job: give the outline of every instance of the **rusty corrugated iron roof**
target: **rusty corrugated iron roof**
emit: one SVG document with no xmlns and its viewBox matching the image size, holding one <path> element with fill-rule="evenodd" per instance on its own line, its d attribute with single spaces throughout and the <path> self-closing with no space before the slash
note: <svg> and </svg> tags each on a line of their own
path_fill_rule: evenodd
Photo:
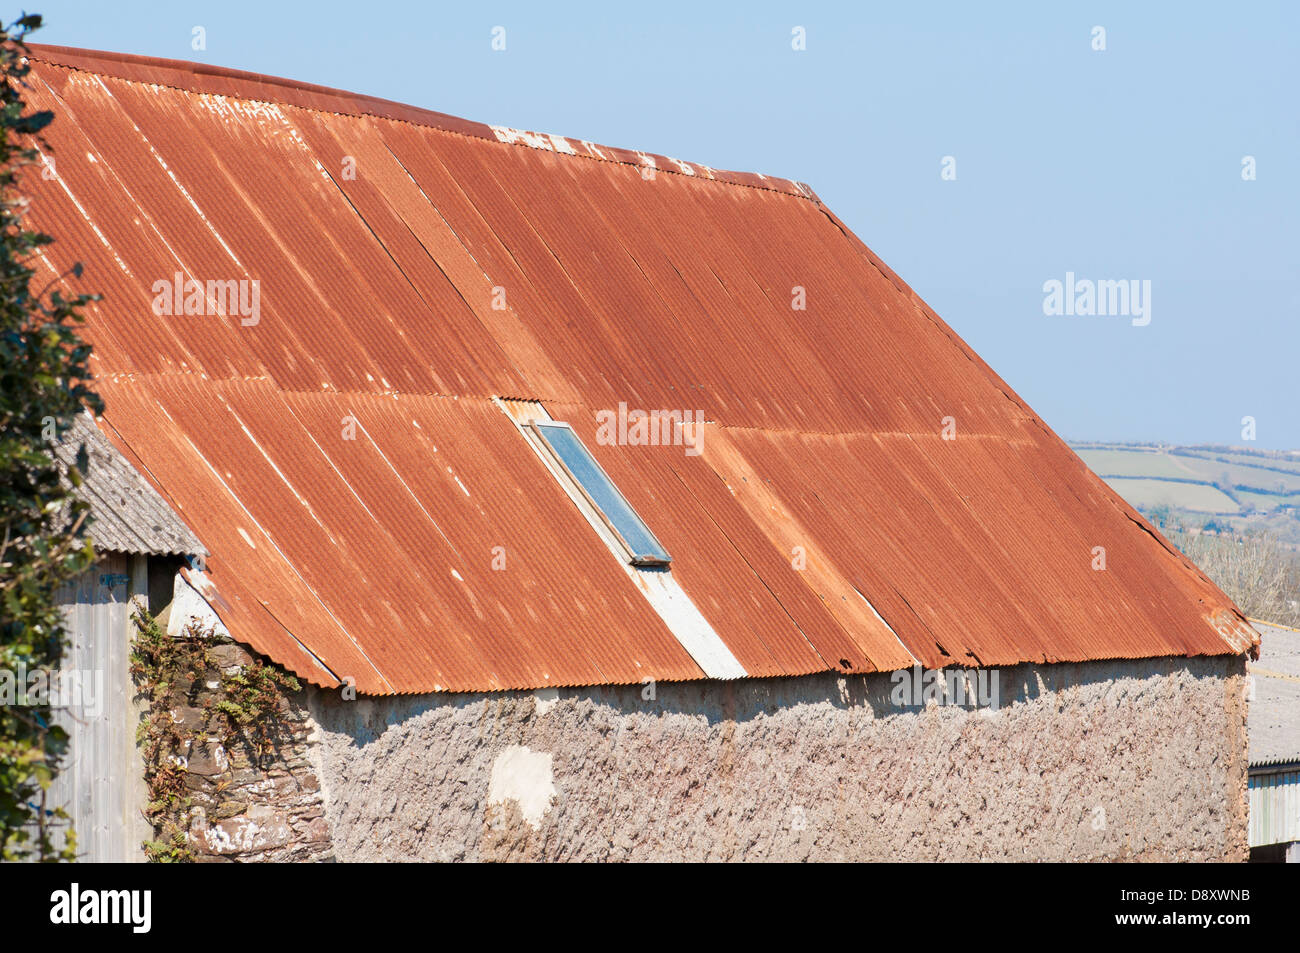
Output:
<svg viewBox="0 0 1300 953">
<path fill-rule="evenodd" d="M 232 634 L 316 683 L 351 679 L 363 693 L 480 690 L 701 678 L 728 653 L 747 676 L 884 671 L 906 667 L 1241 653 L 1258 641 L 1232 602 L 1080 462 L 1004 382 L 800 183 L 477 123 L 343 92 L 194 64 L 36 46 L 30 100 L 59 116 L 48 132 L 58 175 L 31 179 L 33 223 L 59 238 L 42 259 L 51 276 L 80 259 L 103 298 L 86 323 L 109 435 L 159 488 L 212 552 L 203 583 Z M 694 607 L 695 642 L 680 637 L 681 619 L 609 553 L 495 398 L 537 402 L 574 428 L 672 555 L 671 581 Z M 596 414 L 620 407 L 698 412 L 701 451 L 600 443 Z M 258 281 L 259 316 L 155 314 L 156 281 Z M 709 663 L 690 654 L 716 636 Z M 1094 570 L 1095 547 L 1105 547 L 1106 570 Z M 944 418 L 955 419 L 956 439 L 942 438 Z"/>
</svg>

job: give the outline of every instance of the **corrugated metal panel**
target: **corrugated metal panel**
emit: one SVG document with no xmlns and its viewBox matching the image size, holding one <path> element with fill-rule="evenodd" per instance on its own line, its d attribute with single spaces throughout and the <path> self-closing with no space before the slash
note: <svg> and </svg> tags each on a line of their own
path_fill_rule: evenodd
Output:
<svg viewBox="0 0 1300 953">
<path fill-rule="evenodd" d="M 198 527 L 211 552 L 206 566 L 217 581 L 222 600 L 218 613 L 229 629 L 257 649 L 317 684 L 334 684 L 339 680 L 330 669 L 357 676 L 358 684 L 371 684 L 380 679 L 359 649 L 335 635 L 338 627 L 284 555 L 267 539 L 245 505 L 231 492 L 222 469 L 214 467 L 151 390 L 144 386 L 101 380 L 95 386 L 110 407 L 118 443 L 159 488 L 170 488 L 172 505 L 189 524 Z M 192 408 L 200 418 L 215 412 L 206 399 Z M 307 650 L 297 636 L 310 641 L 317 654 Z M 134 448 L 139 448 L 148 459 L 147 465 Z M 322 660 L 328 646 L 328 662 Z"/>
<path fill-rule="evenodd" d="M 209 576 L 232 608 L 220 614 L 232 632 L 266 654 L 280 659 L 286 630 L 299 636 L 334 677 L 309 668 L 301 674 L 329 684 L 351 677 L 362 692 L 467 690 L 697 678 L 701 673 L 594 537 L 580 533 L 568 501 L 500 411 L 489 403 L 420 396 L 284 394 L 264 382 L 204 382 L 175 376 L 142 383 L 104 383 L 102 394 L 132 425 L 121 436 L 131 447 L 161 448 L 160 434 L 169 432 L 172 447 L 154 472 L 160 483 L 178 488 L 188 518 L 211 527 Z"/>
<path fill-rule="evenodd" d="M 85 448 L 88 467 L 74 493 L 89 505 L 93 520 L 88 534 L 99 552 L 151 554 L 207 554 L 201 542 L 154 489 L 99 430 L 89 415 L 83 413 L 77 417 L 54 450 L 55 456 L 66 466 L 75 465 L 80 449 Z"/>
<path fill-rule="evenodd" d="M 416 343 L 423 354 L 444 350 L 449 333 L 473 351 L 508 366 L 514 376 L 497 376 L 493 384 L 497 392 L 523 394 L 544 393 L 558 398 L 572 395 L 563 375 L 545 354 L 530 328 L 511 305 L 510 295 L 495 296 L 495 285 L 454 234 L 441 213 L 386 144 L 379 126 L 405 128 L 402 124 L 363 120 L 295 109 L 290 117 L 325 167 L 340 171 L 332 173 L 335 183 L 422 298 L 439 317 L 439 322 L 425 322 Z M 349 161 L 365 173 L 351 176 L 340 174 Z"/>
<path fill-rule="evenodd" d="M 814 593 L 796 571 L 791 551 L 776 540 L 762 537 L 733 494 L 728 494 L 708 456 L 688 455 L 684 446 L 607 446 L 599 441 L 594 411 L 571 405 L 552 405 L 551 415 L 570 424 L 673 556 L 672 573 L 751 676 L 792 675 L 829 670 L 859 672 L 901 667 L 912 662 L 887 633 L 868 650 L 847 637 L 825 605 L 825 593 Z M 712 432 L 700 438 L 712 450 Z"/>
<path fill-rule="evenodd" d="M 87 325 L 115 442 L 213 549 L 208 572 L 223 620 L 237 637 L 322 685 L 350 677 L 367 693 L 486 689 L 702 677 L 702 673 L 492 399 L 538 400 L 575 426 L 674 557 L 672 577 L 750 676 L 929 666 L 1244 652 L 1255 638 L 1234 606 L 1085 467 L 987 366 L 801 184 L 491 126 L 325 89 L 192 64 L 38 48 L 34 97 L 61 117 L 48 132 L 60 163 L 57 181 L 32 180 L 34 222 L 60 237 L 41 262 L 51 275 L 84 257 L 90 282 L 108 294 Z M 201 279 L 259 279 L 261 321 L 246 327 L 235 317 L 154 317 L 152 284 L 177 272 Z M 672 447 L 603 446 L 595 438 L 596 414 L 619 407 L 703 413 L 703 455 Z M 1106 547 L 1107 571 L 1092 570 L 1093 547 Z M 956 419 L 957 440 L 941 439 L 944 417 Z M 499 549 L 510 569 L 490 568 Z"/>
<path fill-rule="evenodd" d="M 1156 655 L 1223 654 L 1225 646 L 1209 607 L 1215 605 L 1213 585 L 1175 560 L 1154 537 L 1137 529 L 1099 480 L 1085 472 L 1061 474 L 1047 439 L 1032 434 L 1013 442 L 968 435 L 948 442 L 937 435 L 815 435 L 726 428 L 705 438 L 702 455 L 729 482 L 745 476 L 763 481 L 801 528 L 807 549 L 836 565 L 891 626 L 911 654 L 930 668 L 947 664 L 994 665 Z M 1106 547 L 1106 570 L 1092 569 L 1094 546 Z M 1180 590 L 1195 596 L 1161 597 Z M 756 498 L 740 494 L 742 506 Z"/>
<path fill-rule="evenodd" d="M 1254 847 L 1273 844 L 1284 844 L 1300 841 L 1300 769 L 1277 773 L 1252 774 L 1249 779 L 1249 846 Z"/>
</svg>

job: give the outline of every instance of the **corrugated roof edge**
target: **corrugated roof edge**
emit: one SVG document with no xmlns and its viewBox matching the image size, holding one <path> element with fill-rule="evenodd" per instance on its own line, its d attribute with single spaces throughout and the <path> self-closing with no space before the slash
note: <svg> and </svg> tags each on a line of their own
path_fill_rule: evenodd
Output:
<svg viewBox="0 0 1300 953">
<path fill-rule="evenodd" d="M 976 353 L 922 298 L 831 210 L 818 200 L 818 207 L 859 253 L 908 299 L 918 312 L 936 325 L 987 378 L 1038 427 L 1060 443 L 1081 469 L 1093 476 L 1108 499 L 1141 531 L 1147 532 L 1189 572 L 1216 591 L 1242 624 L 1252 634 L 1247 640 L 1219 631 L 1228 651 L 1222 654 L 1246 655 L 1253 660 L 1258 660 L 1260 649 L 1260 635 L 1250 626 L 1247 615 L 1190 559 L 1172 544 L 1131 505 L 1093 473 L 1082 460 L 1001 376 Z"/>
<path fill-rule="evenodd" d="M 1283 773 L 1289 773 L 1294 770 L 1300 770 L 1300 758 L 1282 758 L 1251 760 L 1248 764 L 1248 771 L 1252 773 L 1269 775 Z"/>
<path fill-rule="evenodd" d="M 784 193 L 822 204 L 815 192 L 805 183 L 758 173 L 722 170 L 653 153 L 608 146 L 560 136 L 491 125 L 393 101 L 294 80 L 188 61 L 32 43 L 28 48 L 32 59 L 56 66 L 204 94 L 227 96 L 348 115 L 364 115 L 422 125 L 443 131 L 511 145 L 522 145 L 602 161 L 609 161 L 741 186 Z"/>
</svg>

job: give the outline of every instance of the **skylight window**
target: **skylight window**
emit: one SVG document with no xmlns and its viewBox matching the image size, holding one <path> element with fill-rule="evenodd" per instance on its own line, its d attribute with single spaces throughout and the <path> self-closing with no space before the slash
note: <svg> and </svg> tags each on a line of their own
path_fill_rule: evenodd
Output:
<svg viewBox="0 0 1300 953">
<path fill-rule="evenodd" d="M 550 421 L 533 421 L 529 425 L 579 488 L 626 550 L 632 564 L 640 566 L 664 566 L 671 562 L 671 557 L 620 492 L 568 424 Z"/>
</svg>

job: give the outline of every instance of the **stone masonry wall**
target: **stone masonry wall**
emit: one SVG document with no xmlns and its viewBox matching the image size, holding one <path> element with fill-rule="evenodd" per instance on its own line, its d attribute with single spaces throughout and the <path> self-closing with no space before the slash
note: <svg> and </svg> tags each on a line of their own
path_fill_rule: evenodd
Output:
<svg viewBox="0 0 1300 953">
<path fill-rule="evenodd" d="M 336 692 L 311 691 L 307 702 L 320 739 L 313 747 L 334 854 L 341 860 L 1244 860 L 1247 855 L 1245 659 L 1221 657 L 1021 666 L 999 672 L 1000 707 L 898 705 L 890 675 L 798 678 L 484 694 L 431 695 L 346 701 Z"/>
<path fill-rule="evenodd" d="M 281 694 L 278 719 L 282 728 L 271 751 L 255 763 L 249 746 L 234 741 L 229 750 L 215 737 L 194 745 L 183 756 L 187 771 L 185 778 L 192 806 L 187 838 L 198 862 L 245 861 L 306 861 L 334 859 L 318 776 L 310 756 L 312 726 L 308 713 L 306 691 Z M 218 698 L 220 671 L 233 671 L 251 664 L 252 656 L 237 644 L 225 643 L 209 648 L 208 655 L 219 668 L 208 669 L 194 698 L 194 706 L 174 708 L 170 716 L 181 727 L 195 731 L 204 727 L 203 704 Z"/>
</svg>

